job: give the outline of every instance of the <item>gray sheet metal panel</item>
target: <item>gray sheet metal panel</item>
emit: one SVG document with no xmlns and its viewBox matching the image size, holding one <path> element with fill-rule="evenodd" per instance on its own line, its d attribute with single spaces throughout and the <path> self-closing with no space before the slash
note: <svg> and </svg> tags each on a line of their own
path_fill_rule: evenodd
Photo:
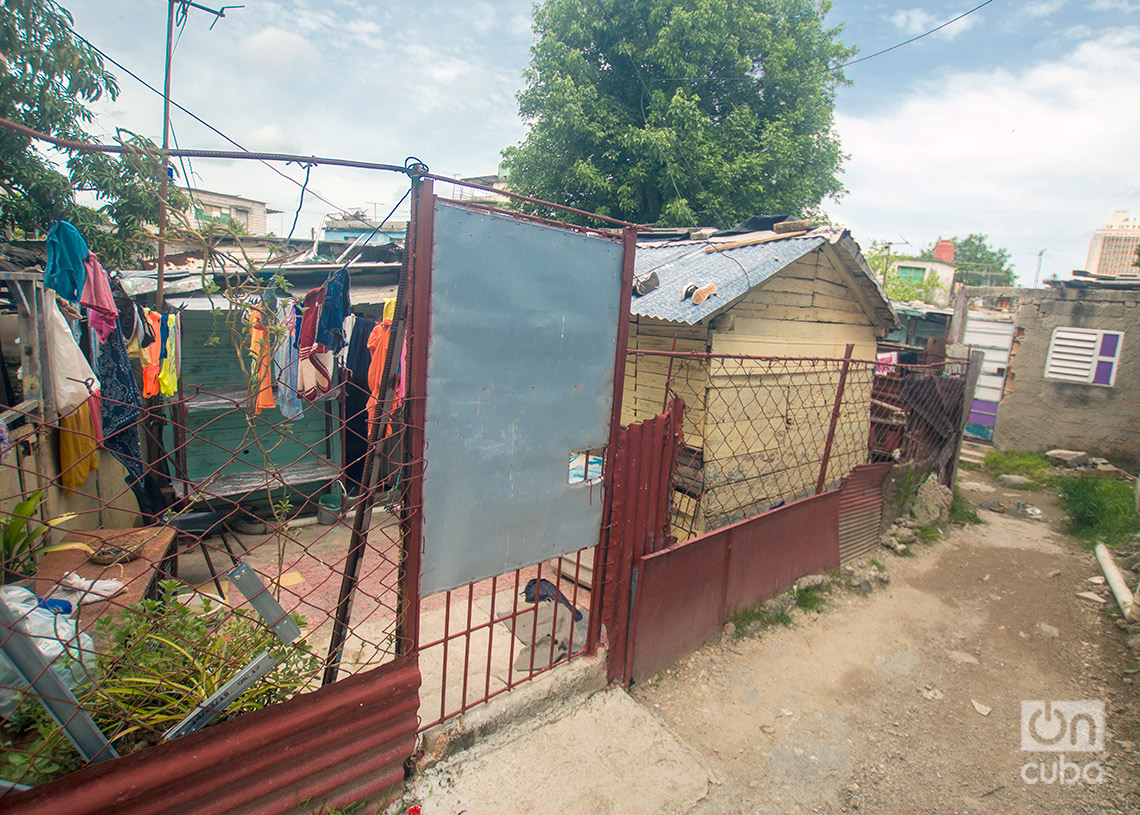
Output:
<svg viewBox="0 0 1140 815">
<path fill-rule="evenodd" d="M 635 276 L 640 279 L 656 270 L 660 280 L 660 287 L 644 296 L 634 296 L 630 305 L 632 314 L 692 325 L 727 306 L 733 301 L 827 241 L 824 236 L 807 236 L 706 254 L 708 244 L 687 242 L 679 245 L 639 245 L 636 257 Z M 719 292 L 700 305 L 694 305 L 691 299 L 681 299 L 685 287 L 691 283 L 701 286 L 715 283 Z"/>
<path fill-rule="evenodd" d="M 424 596 L 597 544 L 602 520 L 602 497 L 599 485 L 567 484 L 569 453 L 606 446 L 609 437 L 621 282 L 622 248 L 620 242 L 438 202 L 436 208 L 425 437 L 427 463 L 424 476 L 424 548 L 420 590 Z"/>
</svg>

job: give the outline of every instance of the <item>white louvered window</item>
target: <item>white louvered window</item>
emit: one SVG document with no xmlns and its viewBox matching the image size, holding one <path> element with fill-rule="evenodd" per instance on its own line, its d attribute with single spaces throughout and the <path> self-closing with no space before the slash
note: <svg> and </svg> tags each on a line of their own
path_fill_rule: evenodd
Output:
<svg viewBox="0 0 1140 815">
<path fill-rule="evenodd" d="M 1049 349 L 1045 370 L 1045 379 L 1110 387 L 1114 385 L 1123 339 L 1123 332 L 1064 327 L 1054 329 Z"/>
</svg>

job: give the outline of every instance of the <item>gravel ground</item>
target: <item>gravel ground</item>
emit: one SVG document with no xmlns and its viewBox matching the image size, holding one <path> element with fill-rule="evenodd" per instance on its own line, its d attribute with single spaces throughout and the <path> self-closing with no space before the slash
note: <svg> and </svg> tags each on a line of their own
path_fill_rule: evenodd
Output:
<svg viewBox="0 0 1140 815">
<path fill-rule="evenodd" d="M 1134 678 L 1139 677 L 1114 605 L 1077 597 L 1090 589 L 1107 598 L 1107 590 L 1087 580 L 1100 573 L 1091 552 L 1054 530 L 1050 505 L 1044 522 L 984 511 L 985 525 L 954 529 L 934 543 L 915 545 L 915 557 L 876 553 L 892 578 L 868 597 L 832 587 L 822 611 L 793 613 L 793 622 L 707 647 L 669 671 L 634 688 L 633 695 L 696 752 L 717 778 L 692 813 L 1097 813 L 1140 813 L 1140 722 Z M 1105 751 L 1064 754 L 1092 778 L 1103 772 L 1103 784 L 1025 783 L 1022 769 L 1031 762 L 1030 778 L 1045 764 L 1047 778 L 1059 755 L 1021 750 L 1022 700 L 1104 700 L 1108 717 Z M 1013 499 L 1046 505 L 1048 497 L 1016 492 Z M 990 493 L 973 496 L 990 504 L 1002 497 Z"/>
</svg>

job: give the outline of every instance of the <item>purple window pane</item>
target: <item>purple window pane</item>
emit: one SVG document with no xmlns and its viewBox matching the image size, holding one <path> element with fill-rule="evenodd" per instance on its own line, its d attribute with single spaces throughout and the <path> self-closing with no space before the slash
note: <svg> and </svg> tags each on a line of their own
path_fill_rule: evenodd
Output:
<svg viewBox="0 0 1140 815">
<path fill-rule="evenodd" d="M 1117 354 L 1119 335 L 1114 333 L 1105 333 L 1102 337 L 1102 341 L 1100 349 L 1099 356 L 1110 358 L 1115 358 Z"/>
<path fill-rule="evenodd" d="M 1098 361 L 1092 384 L 1105 385 L 1109 385 L 1111 381 L 1114 363 L 1111 361 Z"/>
</svg>

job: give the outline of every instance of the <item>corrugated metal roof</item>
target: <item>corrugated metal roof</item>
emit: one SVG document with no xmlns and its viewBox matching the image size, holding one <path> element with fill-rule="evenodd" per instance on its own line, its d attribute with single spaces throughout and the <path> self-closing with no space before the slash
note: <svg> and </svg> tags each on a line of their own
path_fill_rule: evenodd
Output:
<svg viewBox="0 0 1140 815">
<path fill-rule="evenodd" d="M 722 309 L 799 258 L 826 242 L 824 236 L 807 236 L 706 254 L 707 242 L 685 242 L 681 244 L 639 245 L 636 252 L 635 277 L 641 279 L 655 271 L 660 279 L 659 288 L 645 295 L 632 297 L 631 312 L 637 315 L 694 325 L 706 317 Z M 718 293 L 698 306 L 690 299 L 681 299 L 685 288 L 690 284 L 703 285 L 716 283 Z"/>
</svg>

